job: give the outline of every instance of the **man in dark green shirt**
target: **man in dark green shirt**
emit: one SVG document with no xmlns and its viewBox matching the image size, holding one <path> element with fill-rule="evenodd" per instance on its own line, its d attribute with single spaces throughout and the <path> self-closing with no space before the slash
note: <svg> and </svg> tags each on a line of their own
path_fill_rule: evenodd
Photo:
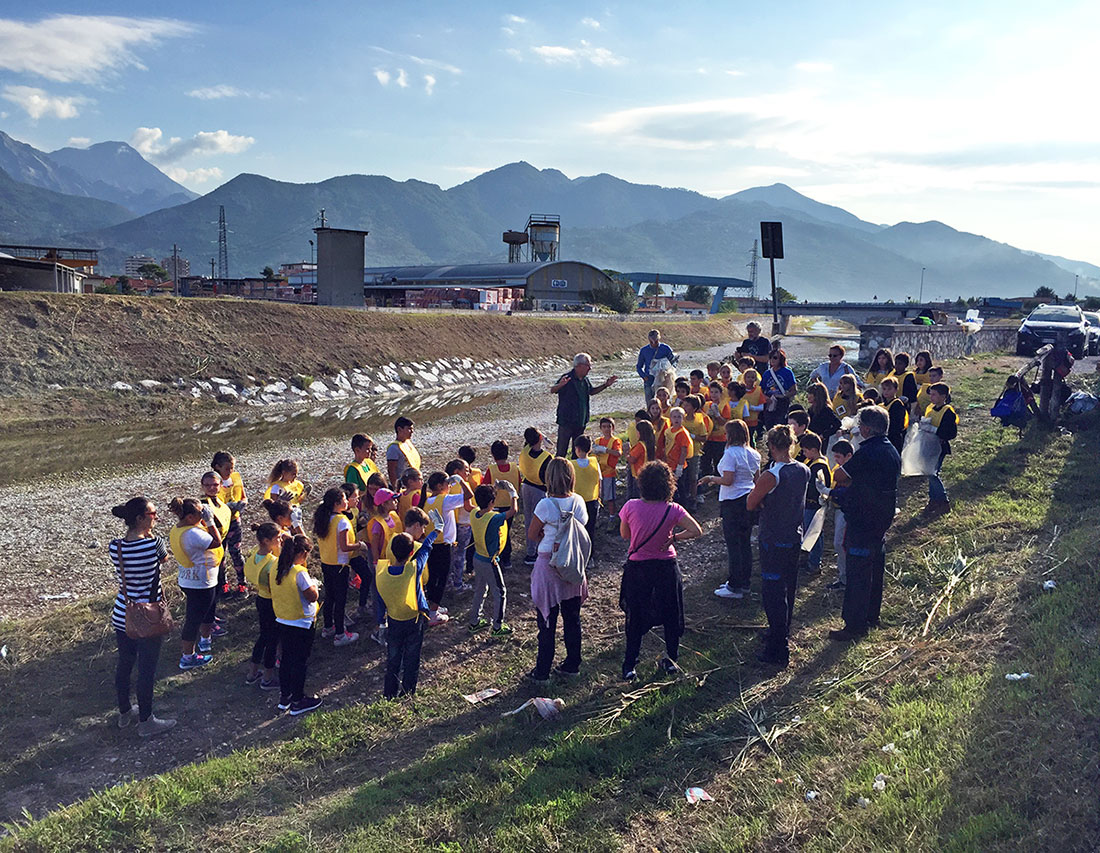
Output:
<svg viewBox="0 0 1100 853">
<path fill-rule="evenodd" d="M 599 385 L 593 386 L 588 377 L 591 367 L 591 357 L 586 353 L 579 353 L 574 357 L 572 370 L 562 375 L 550 389 L 551 393 L 558 394 L 557 418 L 558 430 L 556 446 L 556 456 L 566 457 L 572 441 L 584 432 L 590 416 L 589 400 L 591 395 L 598 394 L 615 383 L 619 377 L 613 375 Z"/>
</svg>

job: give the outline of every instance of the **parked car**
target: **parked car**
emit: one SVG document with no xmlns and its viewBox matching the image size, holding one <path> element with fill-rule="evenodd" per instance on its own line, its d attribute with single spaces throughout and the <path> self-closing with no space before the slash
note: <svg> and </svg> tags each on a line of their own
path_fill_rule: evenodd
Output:
<svg viewBox="0 0 1100 853">
<path fill-rule="evenodd" d="M 1100 354 L 1100 312 L 1084 312 L 1088 325 L 1088 334 L 1087 347 L 1088 355 L 1093 356 Z"/>
<path fill-rule="evenodd" d="M 1022 323 L 1018 331 L 1016 354 L 1031 356 L 1042 346 L 1055 343 L 1059 336 L 1064 335 L 1067 348 L 1077 358 L 1083 357 L 1088 350 L 1089 342 L 1088 323 L 1082 310 L 1077 305 L 1052 305 L 1042 304 L 1035 308 Z"/>
</svg>

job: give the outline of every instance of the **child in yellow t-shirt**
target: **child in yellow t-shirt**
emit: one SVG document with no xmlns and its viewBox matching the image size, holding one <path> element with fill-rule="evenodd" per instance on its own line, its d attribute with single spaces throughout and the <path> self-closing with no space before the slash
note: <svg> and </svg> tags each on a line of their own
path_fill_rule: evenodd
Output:
<svg viewBox="0 0 1100 853">
<path fill-rule="evenodd" d="M 236 470 L 234 457 L 226 451 L 217 451 L 212 458 L 211 468 L 223 478 L 218 497 L 227 504 L 232 512 L 231 520 L 224 542 L 228 554 L 236 571 L 237 577 L 236 593 L 241 594 L 247 593 L 248 589 L 244 573 L 244 560 L 240 548 L 242 533 L 240 518 L 241 511 L 246 507 L 248 502 L 240 473 Z"/>
</svg>

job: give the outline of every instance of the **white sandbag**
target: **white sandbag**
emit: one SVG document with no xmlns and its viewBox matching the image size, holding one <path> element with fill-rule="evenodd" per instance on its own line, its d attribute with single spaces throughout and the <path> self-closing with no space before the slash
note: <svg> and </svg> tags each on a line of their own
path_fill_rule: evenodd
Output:
<svg viewBox="0 0 1100 853">
<path fill-rule="evenodd" d="M 816 544 L 822 532 L 825 518 L 825 507 L 821 506 L 816 511 L 810 523 L 803 532 L 801 550 L 807 553 L 811 551 Z"/>
<path fill-rule="evenodd" d="M 916 476 L 930 476 L 936 473 L 936 467 L 941 451 L 941 441 L 935 434 L 920 430 L 920 423 L 914 423 L 909 428 L 906 434 L 901 454 L 901 476 L 905 477 Z"/>
</svg>

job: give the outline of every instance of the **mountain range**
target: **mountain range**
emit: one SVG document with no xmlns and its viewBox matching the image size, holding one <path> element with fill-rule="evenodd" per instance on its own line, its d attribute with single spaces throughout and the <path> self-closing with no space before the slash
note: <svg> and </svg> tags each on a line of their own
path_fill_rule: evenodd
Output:
<svg viewBox="0 0 1100 853">
<path fill-rule="evenodd" d="M 230 275 L 258 275 L 264 266 L 306 259 L 322 207 L 329 226 L 367 230 L 366 261 L 368 266 L 499 261 L 507 256 L 500 232 L 523 227 L 530 212 L 560 214 L 563 225 L 561 255 L 618 270 L 749 277 L 750 253 L 762 220 L 783 221 L 786 258 L 777 261 L 778 283 L 801 298 L 836 300 L 917 298 L 923 273 L 925 299 L 978 295 L 1019 296 L 1046 284 L 1061 294 L 1073 290 L 1075 273 L 1080 294 L 1100 293 L 1100 268 L 1081 262 L 1023 250 L 935 222 L 884 225 L 868 222 L 843 209 L 810 199 L 784 184 L 751 188 L 718 200 L 689 190 L 634 184 L 606 174 L 571 179 L 555 169 L 538 169 L 524 162 L 508 164 L 447 190 L 419 180 L 396 181 L 380 175 L 348 175 L 308 184 L 289 183 L 244 173 L 197 199 L 123 143 L 107 142 L 84 149 L 66 148 L 48 155 L 0 133 L 0 168 L 11 176 L 0 177 L 0 239 L 34 242 L 64 237 L 70 244 L 100 247 L 101 270 L 119 269 L 130 254 L 165 255 L 175 242 L 198 269 L 217 254 L 218 208 L 224 205 L 229 232 Z M 142 199 L 159 207 L 136 217 Z"/>
</svg>

